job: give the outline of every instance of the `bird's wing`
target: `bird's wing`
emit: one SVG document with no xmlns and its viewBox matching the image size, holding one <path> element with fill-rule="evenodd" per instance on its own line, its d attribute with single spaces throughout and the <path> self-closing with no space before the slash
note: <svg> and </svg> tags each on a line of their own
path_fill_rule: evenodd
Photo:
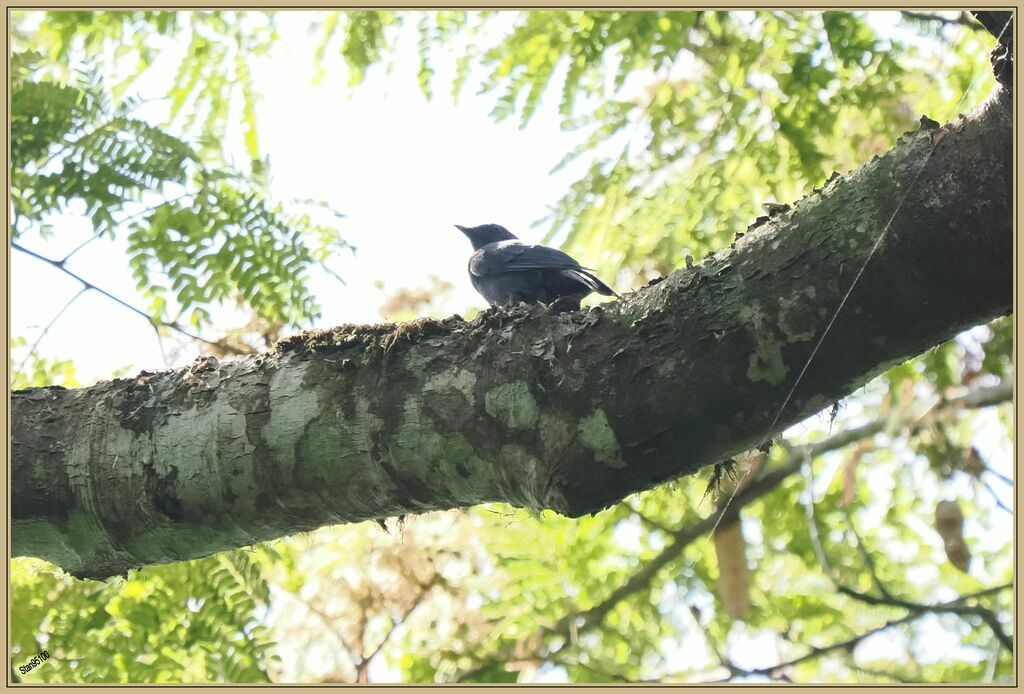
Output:
<svg viewBox="0 0 1024 694">
<path fill-rule="evenodd" d="M 575 259 L 559 250 L 545 246 L 526 244 L 514 241 L 504 241 L 481 248 L 471 257 L 469 269 L 471 273 L 479 277 L 489 276 L 514 272 L 521 272 L 537 270 L 578 270 L 583 269 Z"/>
</svg>

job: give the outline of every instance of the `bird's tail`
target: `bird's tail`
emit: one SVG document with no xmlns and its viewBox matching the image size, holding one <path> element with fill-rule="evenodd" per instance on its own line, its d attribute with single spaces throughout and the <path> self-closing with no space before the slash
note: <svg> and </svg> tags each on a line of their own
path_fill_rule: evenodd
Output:
<svg viewBox="0 0 1024 694">
<path fill-rule="evenodd" d="M 573 278 L 579 281 L 588 287 L 593 291 L 606 296 L 614 296 L 619 299 L 623 298 L 598 277 L 585 269 L 574 269 L 564 271 Z"/>
</svg>

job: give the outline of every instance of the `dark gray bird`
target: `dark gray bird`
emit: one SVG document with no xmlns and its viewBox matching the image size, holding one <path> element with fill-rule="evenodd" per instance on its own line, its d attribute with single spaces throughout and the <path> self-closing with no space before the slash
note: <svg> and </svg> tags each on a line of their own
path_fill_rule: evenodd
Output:
<svg viewBox="0 0 1024 694">
<path fill-rule="evenodd" d="M 592 292 L 608 296 L 619 296 L 610 287 L 566 253 L 553 248 L 523 243 L 504 227 L 495 223 L 474 227 L 455 226 L 469 238 L 474 250 L 469 262 L 470 279 L 474 287 L 492 306 L 513 304 L 518 302 L 551 304 L 560 299 L 565 299 L 578 306 L 580 300 Z"/>
</svg>

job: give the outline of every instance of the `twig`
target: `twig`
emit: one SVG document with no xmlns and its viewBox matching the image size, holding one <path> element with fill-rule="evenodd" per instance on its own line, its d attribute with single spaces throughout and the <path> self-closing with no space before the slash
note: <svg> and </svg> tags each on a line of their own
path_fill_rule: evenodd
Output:
<svg viewBox="0 0 1024 694">
<path fill-rule="evenodd" d="M 152 212 L 163 206 L 172 204 L 192 195 L 191 193 L 184 193 L 171 200 L 163 201 L 157 205 L 145 208 L 122 219 L 116 222 L 118 226 L 123 225 L 136 218 L 149 212 Z M 64 256 L 58 263 L 66 263 L 69 259 L 83 248 L 103 235 L 103 229 L 95 233 Z"/>
<path fill-rule="evenodd" d="M 433 589 L 436 583 L 432 581 L 421 587 L 420 592 L 408 609 L 404 611 L 398 619 L 392 618 L 392 623 L 388 631 L 373 651 L 365 657 L 361 656 L 358 668 L 360 670 L 364 669 L 381 651 L 389 641 L 398 627 L 405 623 L 414 611 L 422 604 Z"/>
<path fill-rule="evenodd" d="M 868 570 L 874 584 L 881 594 L 887 598 L 891 598 L 892 596 L 879 577 L 873 560 L 856 528 L 852 515 L 848 507 L 844 507 L 844 512 L 849 527 L 855 538 L 858 550 Z"/>
<path fill-rule="evenodd" d="M 713 515 L 672 532 L 673 541 L 606 597 L 588 610 L 566 613 L 554 625 L 540 628 L 547 635 L 560 637 L 563 643 L 549 653 L 548 657 L 555 655 L 570 643 L 570 633 L 579 620 L 583 624 L 575 628 L 578 634 L 597 627 L 608 613 L 621 601 L 647 587 L 663 568 L 682 555 L 687 546 L 712 528 L 716 519 Z M 783 481 L 799 471 L 806 457 L 810 457 L 841 448 L 882 431 L 890 422 L 890 417 L 886 415 L 861 426 L 843 431 L 820 441 L 793 450 L 788 460 L 779 466 L 762 474 L 737 494 L 734 504 L 737 511 L 777 488 Z M 994 386 L 979 387 L 961 396 L 942 401 L 937 407 L 981 408 L 1002 403 L 1013 397 L 1013 382 L 1002 382 Z M 493 652 L 480 658 L 483 663 L 455 676 L 454 681 L 469 679 L 503 656 L 501 652 Z M 964 600 L 982 597 L 1006 588 L 999 586 L 952 601 L 946 605 L 955 605 Z M 907 412 L 903 418 L 904 422 L 913 421 L 913 413 Z"/>
<path fill-rule="evenodd" d="M 88 287 L 83 287 L 68 301 L 48 323 L 30 347 L 28 352 L 19 364 L 18 370 L 24 372 L 27 362 L 35 352 L 39 344 L 54 324 L 78 298 L 88 290 Z"/>
<path fill-rule="evenodd" d="M 911 11 L 901 11 L 900 14 L 905 18 L 925 22 L 935 22 L 945 25 L 954 25 L 965 26 L 978 31 L 986 31 L 985 27 L 970 18 L 966 12 L 961 11 L 955 18 L 951 18 L 936 14 L 930 13 Z"/>
<path fill-rule="evenodd" d="M 708 648 L 716 658 L 720 666 L 726 668 L 732 673 L 737 668 L 719 647 L 704 624 L 700 620 L 699 613 L 695 607 L 691 605 L 689 610 L 694 622 L 700 630 Z"/>
<path fill-rule="evenodd" d="M 87 239 L 81 243 L 64 256 L 59 262 L 63 263 L 67 262 L 70 258 L 82 249 L 103 235 L 103 230 L 98 230 Z"/>
<path fill-rule="evenodd" d="M 922 614 L 909 614 L 901 618 L 887 621 L 883 625 L 845 640 L 821 647 L 812 646 L 806 654 L 774 666 L 752 669 L 742 669 L 719 682 L 727 682 L 736 676 L 753 676 L 758 675 L 774 677 L 780 671 L 819 657 L 833 651 L 841 649 L 846 650 L 852 649 L 862 641 L 869 637 L 893 627 L 914 621 Z"/>
<path fill-rule="evenodd" d="M 1013 21 L 1013 13 L 1008 11 L 973 11 L 971 12 L 984 28 L 989 33 L 996 38 L 998 43 L 1008 46 L 1012 42 L 1013 36 L 1013 31 L 1007 32 Z M 1006 43 L 1003 42 L 1004 34 L 1006 37 Z"/>
<path fill-rule="evenodd" d="M 320 265 L 323 270 L 329 275 L 336 279 L 342 286 L 348 286 L 346 281 L 338 274 L 325 263 L 327 262 L 321 262 Z"/>
<path fill-rule="evenodd" d="M 810 540 L 817 559 L 823 571 L 833 582 L 837 581 L 829 563 L 815 520 L 814 499 L 814 483 L 813 468 L 814 456 L 805 456 L 805 473 L 807 498 L 804 505 Z"/>
<path fill-rule="evenodd" d="M 641 521 L 649 526 L 653 529 L 657 530 L 671 536 L 677 533 L 679 529 L 674 529 L 663 523 L 647 515 L 634 507 L 630 509 Z"/>
<path fill-rule="evenodd" d="M 226 352 L 234 354 L 246 354 L 224 341 L 214 341 L 204 338 L 185 329 L 176 323 L 163 321 L 155 318 L 140 309 L 86 280 L 64 266 L 63 261 L 47 258 L 12 241 L 11 247 L 16 250 L 42 261 L 60 270 L 67 275 L 78 281 L 86 289 L 95 291 L 143 318 L 152 325 L 160 325 L 176 331 L 194 340 L 218 347 Z"/>
<path fill-rule="evenodd" d="M 1008 486 L 1013 487 L 1014 483 L 1012 479 L 995 470 L 990 467 L 986 467 L 983 472 L 987 472 L 991 474 Z"/>
<path fill-rule="evenodd" d="M 1005 512 L 1013 515 L 1013 510 L 1004 504 L 990 484 L 982 478 L 979 477 L 975 480 L 984 487 L 992 497 L 996 506 Z"/>
<path fill-rule="evenodd" d="M 1012 653 L 1013 649 L 1012 637 L 1007 635 L 995 614 L 987 608 L 977 605 L 965 605 L 961 603 L 1012 588 L 1012 583 L 1005 583 L 943 603 L 929 605 L 916 603 L 890 597 L 884 598 L 863 593 L 842 585 L 836 586 L 839 592 L 867 604 L 892 606 L 907 609 L 910 616 L 928 613 L 951 613 L 959 616 L 972 615 L 980 617 L 992 631 L 1002 646 Z"/>
<path fill-rule="evenodd" d="M 329 615 L 308 600 L 301 597 L 296 593 L 292 593 L 291 597 L 301 604 L 312 614 L 316 616 L 327 629 L 328 633 L 335 639 L 351 657 L 354 653 L 354 648 L 340 631 L 335 629 L 334 621 L 339 618 Z"/>
<path fill-rule="evenodd" d="M 883 596 L 879 597 L 860 592 L 843 584 L 831 569 L 817 527 L 812 505 L 808 510 L 808 522 L 812 543 L 825 574 L 829 577 L 838 592 L 868 604 L 898 607 L 908 610 L 908 615 L 914 615 L 935 612 L 953 613 L 962 617 L 966 615 L 975 615 L 983 620 L 1003 646 L 1012 652 L 1013 648 L 1012 639 L 1006 634 L 994 613 L 985 607 L 961 605 L 965 601 L 1012 587 L 1012 584 L 1005 584 L 977 593 L 963 596 L 951 602 L 932 605 L 917 603 L 895 598 L 884 586 L 875 572 L 873 563 L 869 558 L 866 562 L 873 579 Z M 861 548 L 862 557 L 867 553 Z"/>
</svg>

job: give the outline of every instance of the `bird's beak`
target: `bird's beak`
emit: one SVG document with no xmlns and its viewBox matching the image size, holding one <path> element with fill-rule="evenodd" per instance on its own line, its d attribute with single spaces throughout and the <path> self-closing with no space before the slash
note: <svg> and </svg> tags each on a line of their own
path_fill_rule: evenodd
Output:
<svg viewBox="0 0 1024 694">
<path fill-rule="evenodd" d="M 470 234 L 470 229 L 466 227 L 456 224 L 454 226 L 466 235 L 469 236 Z"/>
</svg>

